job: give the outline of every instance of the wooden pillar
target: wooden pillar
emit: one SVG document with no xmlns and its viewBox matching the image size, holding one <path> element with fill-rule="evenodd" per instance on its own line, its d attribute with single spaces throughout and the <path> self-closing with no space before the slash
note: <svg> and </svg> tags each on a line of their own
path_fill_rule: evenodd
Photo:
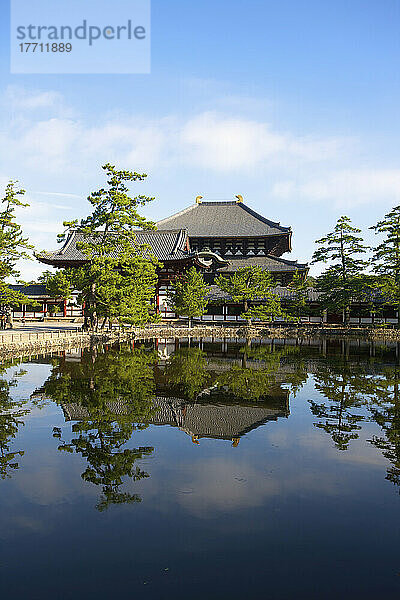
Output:
<svg viewBox="0 0 400 600">
<path fill-rule="evenodd" d="M 157 283 L 156 290 L 156 314 L 159 314 L 160 310 L 160 297 L 159 290 L 159 286 Z"/>
</svg>

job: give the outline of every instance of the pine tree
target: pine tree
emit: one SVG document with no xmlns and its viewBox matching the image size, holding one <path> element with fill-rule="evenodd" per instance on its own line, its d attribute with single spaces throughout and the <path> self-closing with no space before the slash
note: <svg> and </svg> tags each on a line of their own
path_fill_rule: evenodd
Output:
<svg viewBox="0 0 400 600">
<path fill-rule="evenodd" d="M 108 176 L 107 187 L 94 192 L 87 199 L 93 207 L 93 212 L 78 224 L 77 220 L 63 223 L 66 229 L 59 237 L 59 241 L 65 240 L 67 234 L 73 230 L 83 233 L 83 241 L 77 246 L 89 258 L 85 265 L 75 270 L 73 286 L 81 290 L 80 301 L 85 303 L 85 321 L 93 326 L 102 318 L 104 324 L 108 321 L 110 325 L 115 320 L 137 324 L 142 324 L 155 319 L 154 310 L 154 299 L 157 280 L 157 268 L 162 266 L 152 254 L 149 246 L 136 243 L 136 229 L 156 229 L 155 223 L 139 215 L 137 208 L 153 200 L 153 198 L 142 195 L 131 197 L 127 186 L 128 182 L 143 181 L 148 175 L 125 170 L 120 171 L 108 163 L 102 167 Z"/>
<path fill-rule="evenodd" d="M 377 282 L 376 286 L 382 293 L 386 303 L 395 307 L 398 315 L 398 325 L 400 325 L 400 206 L 396 206 L 390 212 L 386 214 L 384 218 L 371 228 L 375 233 L 384 235 L 383 241 L 374 248 L 371 264 L 374 272 L 377 276 Z"/>
<path fill-rule="evenodd" d="M 6 279 L 11 277 L 18 278 L 20 274 L 16 266 L 19 259 L 32 259 L 27 251 L 33 248 L 29 243 L 27 238 L 23 235 L 21 226 L 17 223 L 15 212 L 16 208 L 23 208 L 29 206 L 27 203 L 23 203 L 18 197 L 25 195 L 25 190 L 18 188 L 18 181 L 10 181 L 5 188 L 5 196 L 1 199 L 0 222 L 0 306 L 3 310 L 7 310 L 12 306 L 30 302 L 28 298 L 19 292 L 12 290 L 6 283 Z"/>
<path fill-rule="evenodd" d="M 73 289 L 73 283 L 72 281 L 73 275 L 68 269 L 61 269 L 55 272 L 45 271 L 38 277 L 38 281 L 46 286 L 46 290 L 50 296 L 57 298 L 61 298 L 64 300 L 68 300 L 71 296 Z"/>
<path fill-rule="evenodd" d="M 368 263 L 358 256 L 366 253 L 367 248 L 363 243 L 363 239 L 359 234 L 361 230 L 352 226 L 350 218 L 342 215 L 338 220 L 334 230 L 315 242 L 320 245 L 314 253 L 312 263 L 329 263 L 328 268 L 317 278 L 317 288 L 322 292 L 321 301 L 324 308 L 329 309 L 343 313 L 343 321 L 347 324 L 352 301 L 360 298 L 362 291 L 362 273 Z"/>
<path fill-rule="evenodd" d="M 307 278 L 300 274 L 301 273 L 296 269 L 292 281 L 288 284 L 288 288 L 291 292 L 291 296 L 287 303 L 288 304 L 287 309 L 290 314 L 298 320 L 304 315 L 308 300 L 308 292 L 311 286 L 311 284 Z"/>
<path fill-rule="evenodd" d="M 275 283 L 270 273 L 263 270 L 260 266 L 240 268 L 231 275 L 227 276 L 222 274 L 217 277 L 216 282 L 220 289 L 230 296 L 233 302 L 243 304 L 243 312 L 240 316 L 246 320 L 248 325 L 252 325 L 252 319 L 257 319 L 265 321 L 273 321 L 276 317 L 289 318 L 289 316 L 282 308 L 280 298 L 273 290 Z M 257 301 L 257 305 L 249 304 Z"/>
<path fill-rule="evenodd" d="M 207 295 L 208 293 L 208 287 L 205 283 L 202 274 L 197 271 L 195 267 L 191 267 L 181 278 L 176 280 L 172 285 L 168 293 L 168 300 L 173 310 L 178 314 L 188 317 L 188 327 L 191 328 L 192 317 L 200 317 L 205 313 L 208 303 Z"/>
</svg>

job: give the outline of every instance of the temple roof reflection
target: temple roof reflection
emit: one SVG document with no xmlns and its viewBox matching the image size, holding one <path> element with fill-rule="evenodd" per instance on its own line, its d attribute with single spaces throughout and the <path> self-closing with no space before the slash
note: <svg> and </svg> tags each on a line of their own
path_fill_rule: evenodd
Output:
<svg viewBox="0 0 400 600">
<path fill-rule="evenodd" d="M 262 404 L 252 405 L 209 403 L 189 403 L 182 399 L 178 398 L 157 397 L 152 400 L 152 409 L 149 417 L 145 419 L 145 424 L 176 427 L 191 436 L 194 442 L 199 439 L 204 438 L 227 440 L 234 442 L 251 431 L 271 421 L 275 421 L 289 416 L 289 393 L 282 389 L 282 396 L 272 398 L 270 403 L 266 402 Z M 90 412 L 86 407 L 78 403 L 63 403 L 61 407 L 66 421 L 82 421 L 90 419 Z M 107 410 L 116 416 L 121 416 L 127 413 L 127 406 L 123 403 L 117 401 L 107 404 Z"/>
</svg>

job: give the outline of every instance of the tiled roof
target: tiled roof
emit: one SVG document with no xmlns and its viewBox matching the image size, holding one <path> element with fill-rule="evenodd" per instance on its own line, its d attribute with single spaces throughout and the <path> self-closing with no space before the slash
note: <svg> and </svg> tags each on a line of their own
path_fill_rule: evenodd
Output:
<svg viewBox="0 0 400 600">
<path fill-rule="evenodd" d="M 149 245 L 152 253 L 161 261 L 174 261 L 187 258 L 192 255 L 186 250 L 187 238 L 187 232 L 183 229 L 178 230 L 157 230 L 145 231 L 139 230 L 135 232 L 137 245 Z M 53 252 L 43 252 L 37 255 L 39 261 L 49 264 L 77 263 L 86 261 L 87 258 L 83 252 L 77 248 L 77 244 L 82 242 L 87 243 L 91 240 L 84 237 L 83 233 L 76 231 L 71 233 L 62 248 Z M 116 247 L 115 256 L 117 256 L 118 250 Z"/>
<path fill-rule="evenodd" d="M 187 229 L 189 237 L 222 237 L 263 236 L 289 234 L 291 231 L 290 227 L 283 227 L 278 223 L 273 222 L 265 218 L 241 202 L 230 201 L 228 202 L 204 202 L 193 205 L 177 213 L 158 222 L 158 226 L 163 229 L 177 229 L 182 228 Z"/>
<path fill-rule="evenodd" d="M 231 298 L 228 293 L 224 292 L 216 285 L 210 285 L 209 290 L 208 297 L 210 301 L 229 301 Z M 287 287 L 277 286 L 273 290 L 280 298 L 285 299 L 291 299 L 294 295 L 294 291 Z M 309 288 L 307 291 L 307 297 L 310 302 L 318 301 L 321 293 L 313 288 Z M 262 300 L 262 298 L 258 298 L 255 300 Z"/>
<path fill-rule="evenodd" d="M 293 272 L 297 270 L 307 270 L 309 265 L 297 263 L 297 261 L 293 261 L 268 255 L 264 256 L 260 255 L 256 256 L 231 257 L 225 256 L 226 260 L 228 261 L 228 265 L 219 270 L 219 272 L 226 273 L 235 271 L 241 268 L 247 267 L 260 266 L 271 272 Z"/>
<path fill-rule="evenodd" d="M 46 286 L 41 284 L 35 284 L 21 285 L 17 285 L 9 285 L 8 287 L 15 291 L 18 291 L 22 293 L 31 298 L 34 297 L 50 297 L 46 289 Z"/>
<path fill-rule="evenodd" d="M 189 434 L 201 437 L 207 437 L 217 439 L 230 439 L 241 436 L 262 425 L 269 421 L 288 416 L 288 409 L 284 405 L 280 408 L 261 406 L 250 406 L 196 403 L 187 403 L 183 399 L 175 398 L 156 397 L 152 400 L 150 414 L 143 419 L 145 423 L 156 425 L 168 425 L 179 428 Z M 71 420 L 78 421 L 90 418 L 90 412 L 81 404 L 70 402 L 61 405 L 66 422 Z M 127 413 L 128 407 L 125 402 L 107 402 L 107 409 L 115 415 L 123 415 Z"/>
</svg>

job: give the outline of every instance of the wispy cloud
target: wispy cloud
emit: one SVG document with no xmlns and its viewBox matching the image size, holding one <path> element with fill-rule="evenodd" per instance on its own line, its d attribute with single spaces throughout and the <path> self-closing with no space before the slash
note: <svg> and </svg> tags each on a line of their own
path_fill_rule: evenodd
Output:
<svg viewBox="0 0 400 600">
<path fill-rule="evenodd" d="M 66 107 L 62 95 L 58 92 L 50 90 L 29 90 L 21 86 L 11 85 L 6 88 L 3 99 L 3 103 L 11 107 L 15 111 L 21 111 L 28 112 L 46 109 L 66 109 Z"/>
<path fill-rule="evenodd" d="M 338 208 L 353 208 L 360 205 L 383 202 L 400 203 L 400 169 L 348 169 L 328 173 L 323 177 L 311 177 L 306 180 L 300 181 L 289 180 L 276 182 L 272 191 L 275 196 L 286 200 L 295 197 L 314 202 L 322 203 L 331 202 Z"/>
<path fill-rule="evenodd" d="M 188 161 L 211 170 L 231 171 L 239 168 L 252 169 L 262 166 L 266 167 L 287 165 L 294 162 L 299 163 L 320 162 L 338 156 L 347 141 L 340 139 L 301 137 L 285 132 L 275 131 L 268 123 L 238 118 L 227 117 L 215 112 L 205 112 L 190 119 L 183 125 L 180 139 L 182 147 L 186 149 Z"/>
<path fill-rule="evenodd" d="M 7 88 L 0 100 L 3 110 L 0 125 L 0 184 L 3 188 L 9 178 L 18 179 L 29 192 L 31 208 L 21 212 L 21 222 L 30 234 L 32 242 L 39 248 L 51 248 L 54 244 L 54 233 L 61 230 L 66 211 L 78 218 L 87 213 L 86 198 L 91 189 L 96 189 L 101 178 L 98 166 L 108 161 L 120 166 L 154 174 L 153 180 L 162 192 L 161 199 L 169 203 L 178 189 L 189 195 L 209 185 L 215 185 L 216 197 L 232 192 L 232 185 L 238 186 L 256 209 L 262 210 L 267 200 L 270 204 L 265 216 L 284 219 L 296 229 L 296 220 L 302 222 L 301 210 L 292 215 L 290 207 L 300 202 L 318 206 L 318 219 L 309 224 L 310 231 L 302 245 L 296 243 L 296 255 L 305 260 L 312 254 L 312 241 L 330 225 L 336 212 L 380 204 L 385 209 L 400 201 L 400 170 L 381 167 L 373 155 L 368 157 L 369 170 L 364 166 L 367 154 L 365 141 L 354 136 L 328 135 L 314 130 L 300 134 L 289 127 L 277 126 L 270 108 L 263 112 L 264 99 L 241 98 L 211 81 L 207 84 L 194 82 L 193 87 L 212 89 L 211 100 L 207 100 L 207 93 L 194 103 L 191 111 L 150 117 L 141 113 L 121 114 L 111 107 L 106 114 L 96 114 L 96 123 L 89 115 L 77 112 L 58 92 L 50 90 L 31 90 L 14 86 Z M 183 207 L 181 196 L 171 210 Z M 164 197 L 168 187 L 169 197 Z"/>
</svg>

